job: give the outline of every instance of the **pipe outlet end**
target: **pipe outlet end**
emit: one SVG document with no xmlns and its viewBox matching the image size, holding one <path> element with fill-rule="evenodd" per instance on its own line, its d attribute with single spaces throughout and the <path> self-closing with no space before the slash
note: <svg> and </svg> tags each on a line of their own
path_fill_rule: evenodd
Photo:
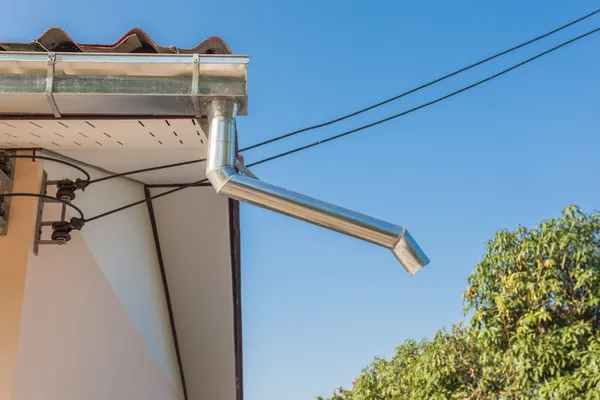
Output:
<svg viewBox="0 0 600 400">
<path fill-rule="evenodd" d="M 430 260 L 407 230 L 405 229 L 403 234 L 392 250 L 393 253 L 409 275 L 412 275 L 420 270 L 428 264 L 429 264 Z"/>
</svg>

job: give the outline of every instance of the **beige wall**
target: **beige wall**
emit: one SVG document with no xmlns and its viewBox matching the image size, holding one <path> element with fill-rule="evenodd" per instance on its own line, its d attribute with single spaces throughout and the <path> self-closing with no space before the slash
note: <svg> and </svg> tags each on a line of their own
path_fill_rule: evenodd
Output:
<svg viewBox="0 0 600 400">
<path fill-rule="evenodd" d="M 14 400 L 130 400 L 134 399 L 155 400 L 179 400 L 183 398 L 180 390 L 170 382 L 151 353 L 80 233 L 75 233 L 71 242 L 65 247 L 49 246 L 42 251 L 42 256 L 32 258 L 28 266 L 26 292 L 23 314 Z"/>
<path fill-rule="evenodd" d="M 189 400 L 217 399 L 222 400 L 232 400 L 236 398 L 233 296 L 231 276 L 231 259 L 229 231 L 228 202 L 226 198 L 217 195 L 211 186 L 187 189 L 153 201 L 159 235 L 171 297 Z M 153 190 L 152 194 L 159 194 L 162 190 Z"/>
<path fill-rule="evenodd" d="M 157 363 L 173 385 L 181 389 L 181 381 L 162 281 L 147 206 L 143 204 L 86 224 L 81 233 L 91 253 L 131 319 Z M 87 218 L 144 198 L 143 185 L 124 179 L 118 178 L 90 185 L 84 192 L 78 191 L 74 204 L 82 208 Z M 82 177 L 80 173 L 60 164 L 45 162 L 44 167 L 50 179 L 72 178 Z M 93 178 L 105 176 L 93 169 L 86 168 Z M 41 258 L 45 255 L 46 247 L 42 247 L 40 253 Z"/>
<path fill-rule="evenodd" d="M 93 400 L 116 399 L 183 400 L 183 394 L 162 283 L 146 206 L 141 205 L 106 218 L 91 222 L 80 232 L 74 232 L 72 241 L 66 246 L 41 246 L 39 256 L 26 257 L 21 270 L 21 294 L 26 273 L 16 371 L 14 397 L 0 396 L 0 400 Z M 217 196 L 211 188 L 191 188 L 153 202 L 170 290 L 189 400 L 219 399 L 234 400 L 236 393 L 233 300 L 232 292 L 228 202 L 225 198 Z M 78 192 L 75 202 L 89 217 L 144 197 L 142 185 L 119 179 L 88 187 L 84 193 Z M 79 176 L 66 167 L 44 163 L 50 179 L 75 178 Z M 60 205 L 48 205 L 43 219 L 57 219 Z"/>
<path fill-rule="evenodd" d="M 27 266 L 31 251 L 37 206 L 37 198 L 12 198 L 7 236 L 0 236 L 0 381 L 0 399 L 11 399 L 13 391 L 17 358 L 17 350 L 21 321 L 21 314 L 24 295 Z M 13 192 L 29 193 L 27 192 L 39 193 L 41 181 L 41 165 L 26 159 L 18 159 L 16 163 L 14 179 Z"/>
<path fill-rule="evenodd" d="M 31 256 L 28 261 L 20 334 L 14 399 L 23 400 L 136 399 L 181 400 L 183 395 L 167 308 L 147 208 L 143 205 L 85 225 L 81 232 L 74 232 L 72 241 L 66 246 L 40 246 L 39 256 Z M 120 178 L 87 188 L 85 193 L 78 192 L 74 204 L 82 208 L 87 217 L 144 198 L 143 186 Z M 60 165 L 44 163 L 49 179 L 76 178 L 78 174 Z M 44 220 L 58 219 L 60 205 L 46 205 Z"/>
</svg>

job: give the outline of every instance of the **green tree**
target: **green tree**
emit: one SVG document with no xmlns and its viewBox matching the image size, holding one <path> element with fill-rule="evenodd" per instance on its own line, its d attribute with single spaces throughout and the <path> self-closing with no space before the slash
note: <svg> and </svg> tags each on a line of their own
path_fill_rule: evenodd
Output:
<svg viewBox="0 0 600 400">
<path fill-rule="evenodd" d="M 520 227 L 513 231 L 499 231 L 487 245 L 487 252 L 469 277 L 467 288 L 463 296 L 466 312 L 474 315 L 468 325 L 457 324 L 448 332 L 442 330 L 430 341 L 408 341 L 396 349 L 396 353 L 390 360 L 378 359 L 362 371 L 349 390 L 338 388 L 330 400 L 469 399 L 600 399 L 600 214 L 585 215 L 574 205 L 566 208 L 560 217 L 546 221 L 531 229 Z"/>
</svg>

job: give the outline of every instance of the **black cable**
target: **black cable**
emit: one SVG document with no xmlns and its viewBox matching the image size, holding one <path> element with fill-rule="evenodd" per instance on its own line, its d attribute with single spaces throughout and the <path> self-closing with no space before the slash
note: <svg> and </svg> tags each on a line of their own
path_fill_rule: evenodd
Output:
<svg viewBox="0 0 600 400">
<path fill-rule="evenodd" d="M 393 115 L 389 117 L 337 135 L 282 153 L 248 164 L 247 167 L 252 167 L 319 145 L 380 124 L 411 113 L 439 102 L 471 89 L 484 83 L 494 79 L 541 57 L 581 39 L 599 31 L 600 27 L 569 40 L 565 42 L 517 64 L 489 77 L 470 85 L 434 100 L 398 114 Z M 85 222 L 89 222 L 144 203 L 149 200 L 144 199 L 90 218 Z M 155 199 L 207 181 L 206 177 L 205 179 L 178 187 L 163 193 L 150 197 L 150 199 Z"/>
<path fill-rule="evenodd" d="M 66 165 L 72 168 L 76 169 L 84 174 L 86 178 L 86 182 L 90 184 L 91 178 L 88 172 L 84 169 L 72 163 L 58 159 L 43 156 L 35 155 L 18 155 L 4 154 L 0 154 L 0 158 L 28 159 L 36 160 L 39 159 L 50 161 Z"/>
<path fill-rule="evenodd" d="M 208 181 L 208 179 L 206 178 L 199 181 L 193 182 L 162 193 L 157 195 L 152 196 L 147 199 L 142 200 L 134 202 L 124 206 L 95 216 L 85 220 L 86 223 L 99 219 L 104 217 L 121 211 L 141 204 L 145 203 L 149 200 L 151 200 L 165 196 L 171 194 L 189 187 L 199 185 Z"/>
<path fill-rule="evenodd" d="M 547 33 L 530 40 L 465 67 L 443 76 L 430 82 L 373 105 L 357 111 L 329 121 L 298 130 L 270 139 L 260 142 L 242 149 L 239 151 L 241 152 L 257 148 L 298 134 L 334 124 L 384 105 L 416 92 L 454 76 L 490 61 L 504 55 L 512 52 L 549 36 L 586 19 L 600 12 L 600 8 L 584 16 L 566 24 Z"/>
<path fill-rule="evenodd" d="M 394 101 L 423 89 L 478 66 L 504 55 L 524 47 L 547 37 L 567 28 L 588 18 L 600 12 L 600 8 L 588 14 L 551 31 L 535 38 L 503 51 L 465 67 L 443 76 L 430 82 L 388 99 L 347 115 L 323 123 L 298 130 L 240 149 L 240 152 L 246 151 L 266 145 L 297 134 L 323 127 L 333 124 L 352 117 Z M 111 179 L 128 175 L 186 165 L 206 161 L 206 159 L 199 159 L 136 170 L 110 175 L 105 177 L 92 180 L 88 179 L 89 183 L 96 183 Z"/>
<path fill-rule="evenodd" d="M 600 27 L 581 35 L 543 52 L 537 55 L 517 64 L 500 72 L 461 89 L 411 109 L 354 129 L 342 133 L 313 143 L 290 150 L 258 161 L 247 165 L 247 167 L 255 166 L 319 145 L 351 134 L 383 123 L 408 114 L 432 105 L 483 84 L 537 59 L 552 52 L 590 35 L 599 31 Z"/>
<path fill-rule="evenodd" d="M 4 194 L 0 194 L 0 198 L 5 197 L 34 197 L 52 201 L 53 202 L 61 203 L 66 205 L 77 211 L 80 215 L 81 219 L 85 220 L 84 214 L 81 209 L 65 200 L 58 199 L 54 197 L 46 195 L 30 193 L 6 193 Z M 38 156 L 35 157 L 38 158 Z"/>
<path fill-rule="evenodd" d="M 206 161 L 206 158 L 202 159 L 193 160 L 171 164 L 141 169 L 115 174 L 100 178 L 95 179 L 90 181 L 89 183 L 96 183 L 123 176 L 135 174 L 143 172 L 147 172 L 157 170 L 180 166 L 197 163 L 201 162 Z"/>
</svg>

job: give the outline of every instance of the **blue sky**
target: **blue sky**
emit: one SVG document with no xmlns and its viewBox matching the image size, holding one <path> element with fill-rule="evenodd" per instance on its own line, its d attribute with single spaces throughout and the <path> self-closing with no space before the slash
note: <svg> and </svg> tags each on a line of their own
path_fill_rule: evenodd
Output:
<svg viewBox="0 0 600 400">
<path fill-rule="evenodd" d="M 597 208 L 600 200 L 599 64 L 599 33 L 494 81 L 429 108 L 349 137 L 257 167 L 258 176 L 301 192 L 407 226 L 433 262 L 416 276 L 408 277 L 389 251 L 257 208 L 242 206 L 243 295 L 245 396 L 246 400 L 307 399 L 330 393 L 337 385 L 347 385 L 374 356 L 388 356 L 407 338 L 431 337 L 436 330 L 463 318 L 461 298 L 467 276 L 483 253 L 485 242 L 499 229 L 532 224 L 558 214 L 569 203 L 579 204 L 586 212 Z M 250 54 L 250 113 L 239 120 L 240 145 L 244 146 L 367 106 L 554 28 L 597 8 L 597 1 L 369 1 L 240 2 L 230 1 L 109 1 L 89 3 L 61 0 L 48 3 L 37 0 L 4 4 L 0 35 L 3 41 L 25 41 L 38 36 L 49 26 L 61 26 L 79 42 L 115 42 L 128 28 L 143 27 L 159 44 L 191 47 L 212 34 L 223 37 L 235 53 Z M 569 38 L 600 25 L 600 15 L 576 27 L 469 73 L 351 120 L 244 154 L 250 162 L 410 108 L 468 84 Z"/>
</svg>

